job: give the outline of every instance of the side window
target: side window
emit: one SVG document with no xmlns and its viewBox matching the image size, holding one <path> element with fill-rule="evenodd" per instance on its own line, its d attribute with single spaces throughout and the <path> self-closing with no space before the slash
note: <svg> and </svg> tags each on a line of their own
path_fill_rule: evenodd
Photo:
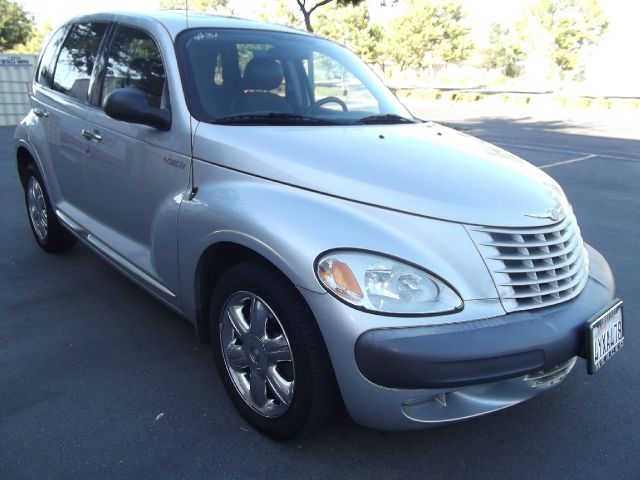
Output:
<svg viewBox="0 0 640 480">
<path fill-rule="evenodd" d="M 54 89 L 79 100 L 86 101 L 91 76 L 96 60 L 99 47 L 108 25 L 107 23 L 84 23 L 74 25 L 68 35 L 60 52 L 55 70 L 53 84 Z"/>
<path fill-rule="evenodd" d="M 348 107 L 349 111 L 379 112 L 379 106 L 377 100 L 355 75 L 334 59 L 318 52 L 313 52 L 313 74 L 312 83 L 315 101 L 328 97 L 336 97 L 342 100 Z M 334 103 L 326 104 L 326 109 L 340 109 L 338 105 Z M 309 68 L 307 64 L 307 73 L 309 73 Z"/>
<path fill-rule="evenodd" d="M 59 46 L 63 39 L 66 31 L 66 26 L 56 31 L 51 37 L 50 40 L 42 54 L 36 78 L 36 81 L 41 84 L 47 86 L 51 86 L 53 78 L 53 67 L 54 69 L 53 60 L 54 56 L 57 51 Z"/>
<path fill-rule="evenodd" d="M 151 106 L 158 108 L 163 107 L 163 97 L 166 75 L 160 52 L 154 40 L 146 33 L 137 29 L 122 26 L 117 29 L 109 54 L 103 88 L 102 99 L 115 90 L 120 88 L 131 87 L 139 88 L 147 93 Z"/>
</svg>

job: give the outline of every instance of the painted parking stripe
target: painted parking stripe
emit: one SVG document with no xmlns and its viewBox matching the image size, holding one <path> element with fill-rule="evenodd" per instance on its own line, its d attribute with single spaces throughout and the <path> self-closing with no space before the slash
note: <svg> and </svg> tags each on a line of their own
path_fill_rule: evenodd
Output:
<svg viewBox="0 0 640 480">
<path fill-rule="evenodd" d="M 538 168 L 543 169 L 547 169 L 553 167 L 574 163 L 598 157 L 598 155 L 594 154 L 591 154 L 580 157 L 556 162 L 544 165 L 539 166 Z"/>
<path fill-rule="evenodd" d="M 618 151 L 607 148 L 602 152 L 599 151 L 604 149 L 600 146 L 594 146 L 591 153 L 607 155 L 612 155 L 624 157 L 640 158 L 640 153 L 636 153 L 628 151 Z M 502 142 L 508 141 L 508 138 L 501 136 L 491 135 L 490 133 L 483 138 L 493 144 L 499 144 Z M 545 142 L 545 148 L 552 149 L 555 151 L 564 151 L 569 153 L 573 153 L 573 151 L 566 151 L 566 144 L 549 143 Z M 541 147 L 527 146 L 522 146 L 529 148 L 539 148 Z"/>
<path fill-rule="evenodd" d="M 558 153 L 565 153 L 576 154 L 585 156 L 592 155 L 592 153 L 588 152 L 544 147 L 518 144 L 514 144 L 497 142 L 491 142 L 496 145 L 506 147 L 512 147 L 519 148 L 542 151 L 546 151 Z M 593 154 L 599 157 L 604 158 L 624 160 L 634 162 L 639 162 L 640 159 L 622 156 L 615 155 L 601 154 Z"/>
</svg>

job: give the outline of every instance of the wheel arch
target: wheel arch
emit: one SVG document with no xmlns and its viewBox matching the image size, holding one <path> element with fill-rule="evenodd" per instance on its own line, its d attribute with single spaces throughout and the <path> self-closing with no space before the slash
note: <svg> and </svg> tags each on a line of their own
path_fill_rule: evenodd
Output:
<svg viewBox="0 0 640 480">
<path fill-rule="evenodd" d="M 211 342 L 208 314 L 211 306 L 211 294 L 223 273 L 232 266 L 243 261 L 250 261 L 260 263 L 277 272 L 294 286 L 289 277 L 271 261 L 253 249 L 239 243 L 228 241 L 222 241 L 211 245 L 204 250 L 200 257 L 195 270 L 194 289 L 196 312 L 196 330 L 199 342 L 207 344 Z"/>
<path fill-rule="evenodd" d="M 32 163 L 37 169 L 38 167 L 35 157 L 27 147 L 22 144 L 18 146 L 16 153 L 17 168 L 20 180 L 23 187 L 25 186 L 26 179 L 26 175 L 27 167 Z"/>
</svg>

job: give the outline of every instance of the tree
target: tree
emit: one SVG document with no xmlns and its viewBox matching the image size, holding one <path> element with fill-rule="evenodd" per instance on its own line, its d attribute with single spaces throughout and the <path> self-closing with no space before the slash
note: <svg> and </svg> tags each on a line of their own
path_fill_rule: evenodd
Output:
<svg viewBox="0 0 640 480">
<path fill-rule="evenodd" d="M 43 43 L 48 38 L 52 31 L 52 27 L 50 22 L 46 21 L 41 28 L 33 29 L 28 39 L 25 43 L 14 46 L 8 53 L 29 54 L 38 54 L 44 46 Z"/>
<path fill-rule="evenodd" d="M 306 0 L 296 0 L 297 3 L 303 16 L 306 29 L 309 32 L 313 32 L 311 21 L 311 17 L 314 12 L 319 8 L 335 1 L 343 5 L 348 4 L 358 4 L 363 0 L 316 0 L 312 1 Z"/>
<path fill-rule="evenodd" d="M 296 17 L 293 11 L 289 8 L 287 0 L 262 0 L 259 2 L 252 2 L 249 17 L 257 19 L 261 21 L 269 22 L 288 26 L 296 28 L 302 28 L 303 26 L 300 18 Z"/>
<path fill-rule="evenodd" d="M 11 0 L 0 0 L 0 10 L 2 13 L 0 16 L 0 51 L 5 51 L 13 48 L 14 46 L 25 43 L 29 39 L 33 26 L 33 19 L 27 15 L 22 6 Z"/>
<path fill-rule="evenodd" d="M 220 11 L 225 11 L 228 3 L 228 0 L 160 0 L 158 5 L 162 8 L 173 9 L 179 9 L 184 10 L 188 7 L 190 10 L 201 11 L 207 11 L 211 10 Z"/>
<path fill-rule="evenodd" d="M 404 14 L 391 22 L 389 26 L 391 32 L 385 46 L 386 54 L 401 70 L 409 68 L 416 69 L 430 68 L 434 63 L 458 63 L 469 57 L 474 47 L 473 43 L 469 37 L 470 28 L 466 27 L 463 22 L 465 14 L 461 6 L 454 0 L 438 3 L 432 3 L 427 0 L 408 0 Z"/>
<path fill-rule="evenodd" d="M 562 72 L 573 70 L 577 66 L 582 50 L 598 43 L 600 38 L 608 28 L 608 22 L 597 0 L 540 0 L 533 8 L 533 14 L 553 38 L 554 42 L 553 60 Z"/>
<path fill-rule="evenodd" d="M 380 64 L 382 57 L 382 52 L 381 48 L 383 31 L 380 26 L 370 22 L 368 8 L 365 2 L 357 5 L 347 5 L 343 6 L 337 5 L 333 8 L 319 12 L 317 33 L 344 45 L 352 50 L 368 64 Z"/>
<path fill-rule="evenodd" d="M 518 74 L 518 70 L 515 65 L 527 57 L 527 53 L 524 47 L 525 40 L 523 35 L 515 29 L 511 29 L 500 24 L 494 23 L 488 35 L 488 47 L 483 50 L 483 66 L 486 68 L 503 68 L 506 76 L 515 78 Z"/>
</svg>

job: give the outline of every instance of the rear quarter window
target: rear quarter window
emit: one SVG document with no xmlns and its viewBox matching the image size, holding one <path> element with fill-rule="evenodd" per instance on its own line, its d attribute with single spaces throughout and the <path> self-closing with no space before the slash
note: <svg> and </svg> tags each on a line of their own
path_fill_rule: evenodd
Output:
<svg viewBox="0 0 640 480">
<path fill-rule="evenodd" d="M 64 38 L 67 29 L 66 25 L 55 32 L 51 37 L 42 55 L 39 66 L 39 69 L 36 75 L 36 82 L 42 85 L 48 86 L 52 86 L 54 63 L 53 65 L 54 56 Z"/>
</svg>

